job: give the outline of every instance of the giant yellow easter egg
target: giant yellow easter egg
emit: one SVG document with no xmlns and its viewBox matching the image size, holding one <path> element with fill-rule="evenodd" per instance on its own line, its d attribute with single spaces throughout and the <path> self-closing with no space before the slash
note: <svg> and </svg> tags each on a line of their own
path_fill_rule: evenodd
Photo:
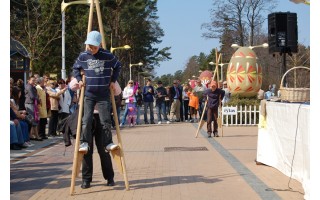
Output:
<svg viewBox="0 0 320 200">
<path fill-rule="evenodd" d="M 258 59 L 254 51 L 247 47 L 241 47 L 234 53 L 229 63 L 227 71 L 227 81 L 228 87 L 232 95 L 237 94 L 242 97 L 250 97 L 255 96 L 260 89 L 262 84 L 262 70 L 261 66 L 258 61 Z"/>
</svg>

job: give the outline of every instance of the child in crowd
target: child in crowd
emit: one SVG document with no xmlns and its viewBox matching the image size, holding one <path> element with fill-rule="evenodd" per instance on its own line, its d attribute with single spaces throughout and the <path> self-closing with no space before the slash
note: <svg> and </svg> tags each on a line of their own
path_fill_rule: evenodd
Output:
<svg viewBox="0 0 320 200">
<path fill-rule="evenodd" d="M 128 110 L 128 123 L 132 128 L 136 123 L 136 119 L 137 109 L 133 98 L 131 97 L 129 97 Z"/>
<path fill-rule="evenodd" d="M 188 92 L 189 99 L 190 115 L 191 116 L 190 121 L 191 123 L 196 122 L 197 111 L 199 106 L 199 99 L 194 90 L 191 91 L 193 92 Z"/>
</svg>

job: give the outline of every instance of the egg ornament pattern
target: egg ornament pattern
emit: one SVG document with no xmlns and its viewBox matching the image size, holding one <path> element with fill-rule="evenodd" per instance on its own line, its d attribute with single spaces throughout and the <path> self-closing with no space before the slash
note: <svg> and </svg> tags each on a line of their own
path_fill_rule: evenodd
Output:
<svg viewBox="0 0 320 200">
<path fill-rule="evenodd" d="M 228 66 L 227 73 L 227 82 L 229 90 L 232 95 L 238 94 L 241 97 L 252 97 L 256 95 L 260 89 L 262 84 L 262 70 L 261 66 L 258 62 L 258 58 L 253 50 L 247 47 L 241 47 L 233 54 Z"/>
</svg>

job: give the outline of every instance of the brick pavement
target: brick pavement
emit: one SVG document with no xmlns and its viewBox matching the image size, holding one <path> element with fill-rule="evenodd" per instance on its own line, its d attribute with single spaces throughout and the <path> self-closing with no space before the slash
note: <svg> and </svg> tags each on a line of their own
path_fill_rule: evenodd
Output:
<svg viewBox="0 0 320 200">
<path fill-rule="evenodd" d="M 197 128 L 195 124 L 181 122 L 172 124 L 152 125 L 142 125 L 131 128 L 126 127 L 121 130 L 128 176 L 131 191 L 126 191 L 122 176 L 114 164 L 116 185 L 108 188 L 102 176 L 97 152 L 94 153 L 94 173 L 91 188 L 85 190 L 80 188 L 82 178 L 77 178 L 74 196 L 69 195 L 73 153 L 73 146 L 65 149 L 63 143 L 58 142 L 46 149 L 42 149 L 25 159 L 11 163 L 11 199 L 106 199 L 123 200 L 132 199 L 173 200 L 214 199 L 231 200 L 236 199 L 240 200 L 271 199 L 303 199 L 303 189 L 299 182 L 292 180 L 290 184 L 292 191 L 287 190 L 289 178 L 274 168 L 262 165 L 258 165 L 254 162 L 256 155 L 257 135 L 258 127 L 224 127 L 224 137 L 214 138 L 207 138 L 203 129 L 198 138 L 194 137 Z M 205 147 L 208 151 L 163 151 L 167 147 Z M 114 135 L 114 142 L 118 141 Z"/>
</svg>

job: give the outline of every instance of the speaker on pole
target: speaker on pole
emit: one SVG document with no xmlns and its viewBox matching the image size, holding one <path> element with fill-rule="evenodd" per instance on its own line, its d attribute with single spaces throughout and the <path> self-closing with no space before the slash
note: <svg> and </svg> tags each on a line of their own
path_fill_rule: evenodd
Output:
<svg viewBox="0 0 320 200">
<path fill-rule="evenodd" d="M 297 15 L 296 13 L 284 12 L 275 12 L 277 13 L 272 13 L 268 15 L 268 37 L 269 49 L 269 53 L 272 54 L 276 52 L 283 53 L 289 53 L 289 54 L 298 52 L 298 42 L 297 19 Z"/>
</svg>

